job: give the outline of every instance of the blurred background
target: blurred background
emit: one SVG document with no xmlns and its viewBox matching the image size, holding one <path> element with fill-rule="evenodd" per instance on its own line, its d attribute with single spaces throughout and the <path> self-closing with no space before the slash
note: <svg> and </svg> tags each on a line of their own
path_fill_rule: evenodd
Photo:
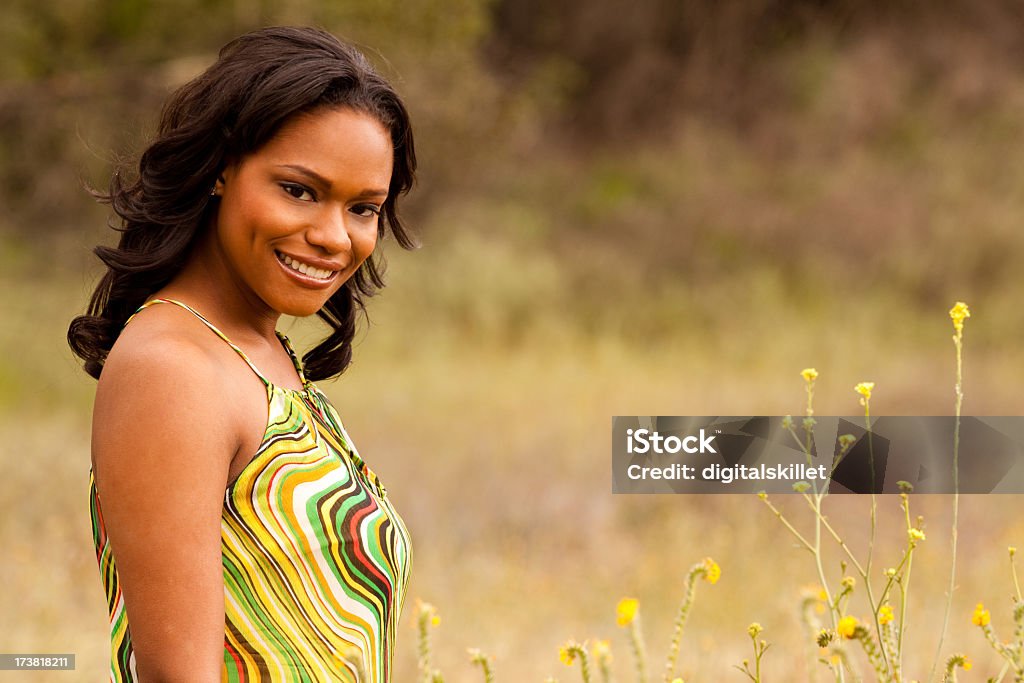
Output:
<svg viewBox="0 0 1024 683">
<path fill-rule="evenodd" d="M 947 310 L 959 298 L 972 306 L 966 329 L 965 413 L 1022 414 L 1024 299 L 1024 5 L 1018 0 L 719 0 L 474 0 L 250 1 L 7 0 L 0 21 L 0 321 L 0 468 L 0 652 L 76 652 L 77 672 L 0 674 L 0 680 L 103 681 L 109 657 L 106 608 L 92 546 L 87 503 L 91 406 L 94 386 L 64 342 L 69 319 L 82 312 L 101 274 L 92 246 L 117 242 L 106 209 L 93 203 L 84 186 L 105 187 L 113 168 L 143 150 L 167 94 L 212 63 L 221 44 L 247 30 L 270 24 L 316 24 L 358 44 L 396 85 L 412 111 L 421 166 L 418 186 L 403 207 L 423 246 L 411 253 L 385 242 L 388 287 L 372 300 L 350 371 L 324 385 L 367 461 L 382 478 L 414 536 L 415 566 L 397 650 L 395 681 L 414 680 L 414 597 L 436 605 L 435 662 L 450 681 L 477 680 L 464 649 L 476 646 L 494 657 L 499 681 L 579 680 L 557 658 L 565 639 L 610 638 L 619 680 L 632 680 L 628 641 L 613 619 L 619 596 L 639 597 L 654 671 L 659 673 L 687 568 L 709 554 L 723 567 L 718 586 L 702 586 L 684 638 L 680 672 L 688 682 L 745 680 L 732 666 L 750 656 L 747 623 L 765 625 L 767 680 L 813 680 L 798 608 L 801 587 L 816 582 L 812 563 L 756 497 L 611 496 L 609 439 L 612 415 L 781 415 L 803 411 L 802 368 L 818 368 L 817 413 L 857 414 L 854 383 L 875 381 L 874 414 L 952 414 L 955 359 Z M 1013 495 L 961 500 L 960 571 L 944 653 L 968 651 L 980 679 L 999 670 L 969 615 L 977 600 L 992 606 L 996 630 L 1012 631 L 1007 544 L 1024 544 L 1024 500 Z M 928 540 L 918 550 L 909 618 L 907 676 L 924 680 L 934 657 L 949 570 L 950 497 L 916 497 L 913 512 L 924 514 Z M 904 534 L 897 499 L 881 498 L 877 567 L 896 564 Z M 830 499 L 831 516 L 859 553 L 866 551 L 868 500 Z M 289 320 L 281 326 L 305 350 L 323 333 L 315 322 Z M 809 521 L 801 499 L 778 501 L 799 527 Z M 828 556 L 829 580 L 839 583 L 838 555 Z"/>
</svg>

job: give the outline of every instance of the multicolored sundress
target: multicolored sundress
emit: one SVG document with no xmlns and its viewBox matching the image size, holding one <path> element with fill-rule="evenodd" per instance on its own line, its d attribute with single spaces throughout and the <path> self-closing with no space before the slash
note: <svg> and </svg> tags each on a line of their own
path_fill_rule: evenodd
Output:
<svg viewBox="0 0 1024 683">
<path fill-rule="evenodd" d="M 225 617 L 223 682 L 302 682 L 387 683 L 390 679 L 397 623 L 404 602 L 411 564 L 411 538 L 376 476 L 361 459 L 331 402 L 307 378 L 287 336 L 276 333 L 290 356 L 304 388 L 299 390 L 279 388 L 266 379 L 245 354 L 201 314 L 178 300 L 157 298 L 144 303 L 133 315 L 155 303 L 172 303 L 191 312 L 239 354 L 265 385 L 270 412 L 264 438 L 254 457 L 225 491 L 221 522 Z M 90 508 L 95 548 L 110 615 L 111 650 L 110 679 L 117 683 L 138 680 L 124 597 L 119 585 L 115 554 L 106 533 L 94 475 L 90 468 Z"/>
</svg>

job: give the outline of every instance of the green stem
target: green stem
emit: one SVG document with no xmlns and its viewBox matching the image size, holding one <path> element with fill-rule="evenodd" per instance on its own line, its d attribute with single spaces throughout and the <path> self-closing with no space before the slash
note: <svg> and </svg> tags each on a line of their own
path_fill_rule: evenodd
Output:
<svg viewBox="0 0 1024 683">
<path fill-rule="evenodd" d="M 1016 595 L 1017 602 L 1023 601 L 1020 585 L 1019 583 L 1014 561 L 1015 549 L 1011 549 L 1009 555 L 1011 568 L 1011 572 L 1013 579 Z"/>
<path fill-rule="evenodd" d="M 912 567 L 913 545 L 910 545 L 905 556 L 906 569 L 900 582 L 900 614 L 897 641 L 896 666 L 902 668 L 903 638 L 905 630 L 906 616 L 909 603 L 909 584 Z M 904 502 L 905 520 L 908 533 L 912 527 L 909 512 L 909 497 L 904 493 Z M 897 567 L 897 574 L 900 568 Z"/>
<path fill-rule="evenodd" d="M 837 630 L 840 617 L 837 606 L 833 601 L 823 567 L 821 552 L 821 528 L 822 524 L 821 503 L 824 494 L 816 494 L 814 498 L 815 502 L 815 541 L 812 552 L 814 557 L 819 580 L 825 593 L 831 617 L 833 630 Z M 836 680 L 840 683 L 845 683 L 845 675 L 843 667 L 836 667 Z"/>
<path fill-rule="evenodd" d="M 580 648 L 579 654 L 580 656 L 581 671 L 583 683 L 591 683 L 589 660 L 589 656 L 584 648 Z"/>
<path fill-rule="evenodd" d="M 638 678 L 638 683 L 647 683 L 648 679 L 645 647 L 640 627 L 640 618 L 638 614 L 635 619 L 630 623 L 630 628 L 631 644 L 634 654 Z"/>
<path fill-rule="evenodd" d="M 418 621 L 418 667 L 422 680 L 427 683 L 431 683 L 433 677 L 433 673 L 431 663 L 431 651 L 429 633 L 429 618 L 421 614 Z"/>
<path fill-rule="evenodd" d="M 942 626 L 935 656 L 929 676 L 929 680 L 933 680 L 940 659 L 945 637 L 948 627 L 956 576 L 958 528 L 959 488 L 958 459 L 960 422 L 963 397 L 962 386 L 962 328 L 953 337 L 956 349 L 956 358 L 955 415 L 953 449 L 953 480 L 954 490 L 951 532 L 951 550 L 952 556 L 949 582 Z"/>
<path fill-rule="evenodd" d="M 679 652 L 683 630 L 694 600 L 696 592 L 696 582 L 701 573 L 701 566 L 696 566 L 688 573 L 685 593 L 675 619 L 673 636 L 671 641 L 666 663 L 664 678 L 665 683 L 670 683 L 674 673 Z"/>
<path fill-rule="evenodd" d="M 804 548 L 810 552 L 814 553 L 814 548 L 794 526 L 782 515 L 781 511 L 774 506 L 767 498 L 761 498 L 764 502 L 780 521 L 794 536 L 801 544 Z"/>
</svg>

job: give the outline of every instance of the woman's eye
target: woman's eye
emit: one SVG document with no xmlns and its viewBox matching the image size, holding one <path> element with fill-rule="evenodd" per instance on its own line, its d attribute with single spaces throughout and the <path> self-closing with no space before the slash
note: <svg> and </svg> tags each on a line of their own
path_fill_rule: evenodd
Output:
<svg viewBox="0 0 1024 683">
<path fill-rule="evenodd" d="M 352 211 L 357 215 L 364 218 L 370 218 L 380 214 L 380 207 L 375 205 L 365 204 L 353 207 Z"/>
<path fill-rule="evenodd" d="M 294 198 L 306 201 L 313 201 L 315 198 L 310 190 L 300 185 L 289 183 L 282 183 L 282 187 L 284 191 Z"/>
</svg>

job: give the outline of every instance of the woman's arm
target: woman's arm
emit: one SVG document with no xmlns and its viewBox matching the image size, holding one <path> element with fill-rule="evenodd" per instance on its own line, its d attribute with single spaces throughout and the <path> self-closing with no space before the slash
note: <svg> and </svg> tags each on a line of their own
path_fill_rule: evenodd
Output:
<svg viewBox="0 0 1024 683">
<path fill-rule="evenodd" d="M 116 562 L 140 678 L 143 683 L 220 682 L 225 624 L 221 540 L 221 515 L 230 461 L 238 447 L 236 431 L 225 407 L 225 383 L 207 352 L 186 340 L 161 338 L 159 344 L 137 337 L 125 352 L 108 357 L 97 392 L 93 423 L 93 466 L 105 525 Z"/>
</svg>

